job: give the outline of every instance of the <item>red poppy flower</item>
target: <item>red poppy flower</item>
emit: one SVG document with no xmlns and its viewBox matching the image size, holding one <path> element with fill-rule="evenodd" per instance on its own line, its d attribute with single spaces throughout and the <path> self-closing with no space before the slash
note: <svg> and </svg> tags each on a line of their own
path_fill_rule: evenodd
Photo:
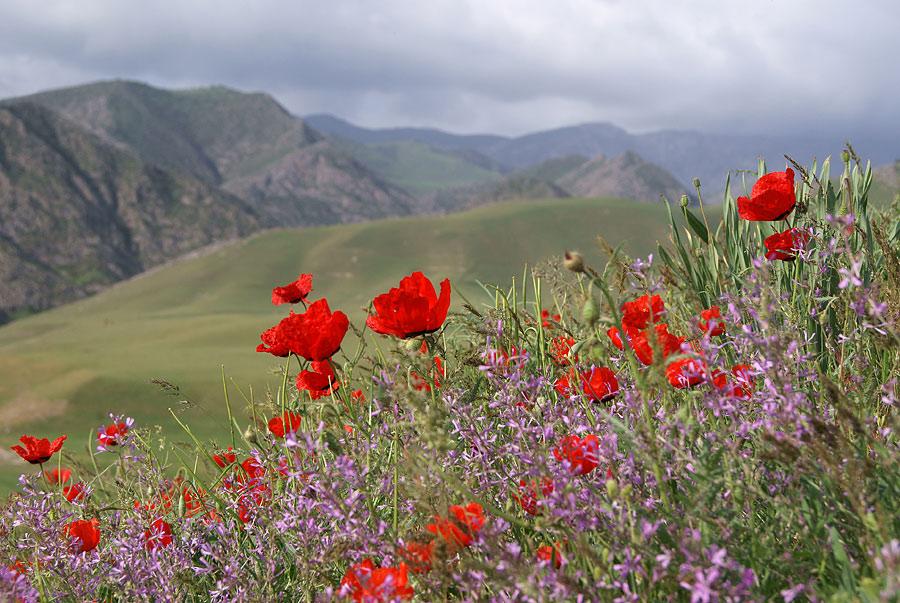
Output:
<svg viewBox="0 0 900 603">
<path fill-rule="evenodd" d="M 48 483 L 52 485 L 57 485 L 69 482 L 71 478 L 71 470 L 66 468 L 53 468 L 53 469 L 44 473 L 44 475 Z"/>
<path fill-rule="evenodd" d="M 338 351 L 349 326 L 349 321 L 346 315 L 340 311 L 331 312 L 326 299 L 320 299 L 310 305 L 305 313 L 292 313 L 273 327 L 264 332 L 261 336 L 263 343 L 257 347 L 257 351 L 270 353 L 276 356 L 285 357 L 292 352 L 311 361 L 320 361 L 328 359 Z"/>
<path fill-rule="evenodd" d="M 220 468 L 224 468 L 236 462 L 236 456 L 233 451 L 233 449 L 230 445 L 227 450 L 213 455 L 213 460 Z"/>
<path fill-rule="evenodd" d="M 265 476 L 265 467 L 254 457 L 249 457 L 241 463 L 241 468 L 248 479 L 253 480 L 258 480 Z"/>
<path fill-rule="evenodd" d="M 619 392 L 619 385 L 614 373 L 612 370 L 606 367 L 593 367 L 592 370 L 581 375 L 584 393 L 595 401 L 603 402 L 612 398 Z"/>
<path fill-rule="evenodd" d="M 731 372 L 734 382 L 724 373 L 717 370 L 713 377 L 713 385 L 719 390 L 729 396 L 746 399 L 751 397 L 753 392 L 754 382 L 751 372 L 751 366 L 744 364 L 737 364 L 732 367 Z"/>
<path fill-rule="evenodd" d="M 555 380 L 554 387 L 560 396 L 567 397 L 572 396 L 572 386 L 569 378 L 574 376 L 570 370 L 570 373 L 562 375 Z"/>
<path fill-rule="evenodd" d="M 164 548 L 170 545 L 173 541 L 172 536 L 171 526 L 161 518 L 159 518 L 152 522 L 149 529 L 145 531 L 144 535 L 145 541 L 145 546 L 147 550 L 152 550 L 156 548 Z"/>
<path fill-rule="evenodd" d="M 15 575 L 24 576 L 28 573 L 28 565 L 20 560 L 16 560 L 15 562 L 7 566 L 7 569 Z"/>
<path fill-rule="evenodd" d="M 61 492 L 68 502 L 76 502 L 84 499 L 86 492 L 85 486 L 82 482 L 78 482 L 70 486 L 65 486 Z"/>
<path fill-rule="evenodd" d="M 541 313 L 542 321 L 542 326 L 545 328 L 550 328 L 554 326 L 554 323 L 559 323 L 561 319 L 561 314 L 553 314 L 551 318 L 549 310 L 543 309 Z"/>
<path fill-rule="evenodd" d="M 287 357 L 291 352 L 289 343 L 282 328 L 282 322 L 272 327 L 263 332 L 260 337 L 263 343 L 257 345 L 256 351 L 269 353 L 277 357 Z"/>
<path fill-rule="evenodd" d="M 653 332 L 655 333 L 656 343 L 661 349 L 663 361 L 669 356 L 680 351 L 684 338 L 676 336 L 668 332 L 668 327 L 667 323 L 662 323 L 654 326 Z M 650 365 L 654 363 L 654 348 L 651 342 L 650 329 L 630 334 L 629 342 L 639 360 L 645 365 Z"/>
<path fill-rule="evenodd" d="M 129 431 L 127 424 L 124 422 L 117 422 L 100 428 L 97 437 L 98 445 L 104 447 L 111 447 L 119 445 L 124 437 Z"/>
<path fill-rule="evenodd" d="M 623 313 L 622 323 L 626 330 L 641 330 L 646 328 L 651 324 L 656 323 L 662 316 L 665 311 L 665 307 L 662 298 L 658 295 L 645 295 L 633 300 L 622 304 L 621 309 Z"/>
<path fill-rule="evenodd" d="M 766 258 L 771 261 L 777 260 L 786 261 L 792 261 L 796 259 L 798 250 L 804 249 L 810 238 L 809 233 L 797 228 L 792 228 L 785 231 L 771 235 L 764 240 L 764 245 L 766 248 Z"/>
<path fill-rule="evenodd" d="M 530 515 L 536 515 L 539 511 L 539 499 L 550 495 L 554 489 L 553 482 L 548 477 L 541 480 L 540 490 L 543 496 L 539 497 L 538 492 L 538 484 L 537 480 L 533 480 L 529 483 L 520 479 L 518 493 L 513 495 L 513 499 L 517 501 L 524 511 Z"/>
<path fill-rule="evenodd" d="M 677 389 L 682 389 L 688 387 L 692 387 L 705 381 L 707 368 L 706 363 L 702 360 L 697 358 L 687 357 L 669 363 L 666 368 L 666 376 L 670 384 Z"/>
<path fill-rule="evenodd" d="M 366 401 L 365 395 L 361 389 L 357 389 L 351 393 L 351 400 L 361 403 L 365 403 Z"/>
<path fill-rule="evenodd" d="M 620 350 L 624 350 L 623 342 L 621 338 L 619 329 L 616 327 L 612 327 L 607 330 L 607 335 L 615 347 Z"/>
<path fill-rule="evenodd" d="M 296 281 L 286 285 L 274 288 L 272 292 L 272 301 L 273 305 L 288 304 L 294 304 L 306 301 L 307 297 L 312 290 L 312 274 L 300 274 Z"/>
<path fill-rule="evenodd" d="M 238 502 L 237 512 L 239 520 L 245 524 L 250 522 L 256 514 L 259 508 L 264 505 L 267 501 L 271 492 L 267 485 L 257 485 L 244 491 Z"/>
<path fill-rule="evenodd" d="M 268 423 L 268 430 L 278 439 L 284 438 L 286 432 L 295 432 L 299 429 L 301 422 L 301 416 L 289 411 L 285 411 L 282 416 L 273 417 Z"/>
<path fill-rule="evenodd" d="M 472 502 L 464 506 L 454 505 L 450 506 L 448 518 L 436 516 L 433 523 L 426 525 L 426 529 L 433 534 L 441 536 L 451 547 L 467 547 L 473 542 L 474 536 L 483 527 L 485 520 L 482 508 L 480 504 Z"/>
<path fill-rule="evenodd" d="M 370 558 L 363 561 L 349 568 L 341 581 L 341 592 L 355 601 L 369 603 L 411 599 L 414 594 L 413 588 L 408 584 L 408 567 L 404 562 L 397 567 L 380 567 L 376 568 Z"/>
<path fill-rule="evenodd" d="M 55 439 L 52 443 L 47 439 L 39 439 L 29 435 L 23 435 L 19 440 L 25 447 L 17 445 L 10 448 L 20 456 L 20 457 L 32 464 L 42 464 L 46 462 L 57 452 L 61 449 L 63 444 L 67 437 L 66 434 Z"/>
<path fill-rule="evenodd" d="M 599 458 L 599 439 L 596 435 L 590 434 L 582 438 L 574 434 L 570 434 L 562 439 L 559 445 L 553 449 L 553 454 L 558 461 L 568 461 L 570 472 L 574 475 L 584 475 L 591 472 L 598 466 Z"/>
<path fill-rule="evenodd" d="M 700 330 L 712 336 L 719 336 L 725 334 L 725 326 L 724 322 L 721 318 L 720 309 L 718 305 L 714 305 L 709 308 L 700 312 L 701 319 L 697 323 Z"/>
<path fill-rule="evenodd" d="M 571 360 L 568 355 L 572 347 L 575 343 L 575 339 L 564 335 L 559 335 L 551 340 L 549 345 L 551 357 L 557 365 L 562 366 L 578 361 L 577 355 Z"/>
<path fill-rule="evenodd" d="M 441 386 L 441 381 L 446 375 L 443 363 L 440 357 L 436 356 L 433 359 L 432 374 L 431 374 L 435 387 L 439 389 Z M 415 371 L 411 371 L 411 380 L 413 388 L 419 391 L 431 392 L 431 384 Z"/>
<path fill-rule="evenodd" d="M 553 567 L 557 569 L 561 567 L 562 560 L 561 543 L 557 542 L 552 545 L 543 545 L 538 548 L 536 553 L 536 557 L 539 561 L 546 562 L 552 562 Z"/>
<path fill-rule="evenodd" d="M 436 541 L 432 540 L 427 543 L 423 543 L 414 541 L 409 542 L 399 550 L 399 554 L 404 560 L 415 574 L 421 574 L 429 572 L 432 567 L 433 555 Z"/>
<path fill-rule="evenodd" d="M 444 279 L 440 284 L 440 296 L 438 297 L 432 284 L 421 272 L 415 272 L 400 281 L 399 288 L 393 288 L 387 293 L 377 296 L 373 302 L 375 314 L 368 317 L 366 322 L 369 328 L 380 334 L 391 335 L 405 339 L 436 331 L 442 327 L 449 308 L 451 289 L 449 279 Z"/>
<path fill-rule="evenodd" d="M 737 200 L 737 207 L 740 218 L 751 221 L 775 221 L 784 219 L 794 209 L 796 202 L 794 183 L 794 171 L 788 167 L 784 172 L 773 172 L 765 175 L 757 180 L 752 189 L 750 198 L 741 196 Z"/>
<path fill-rule="evenodd" d="M 333 369 L 329 361 L 314 361 L 311 365 L 312 371 L 306 370 L 302 370 L 298 375 L 296 379 L 296 388 L 301 391 L 305 390 L 309 392 L 312 399 L 318 399 L 329 395 L 338 389 L 339 385 Z"/>
<path fill-rule="evenodd" d="M 64 535 L 68 537 L 77 539 L 74 544 L 75 552 L 83 553 L 92 550 L 98 546 L 101 534 L 99 528 L 99 521 L 96 517 L 90 520 L 77 520 L 70 523 L 64 528 Z"/>
</svg>

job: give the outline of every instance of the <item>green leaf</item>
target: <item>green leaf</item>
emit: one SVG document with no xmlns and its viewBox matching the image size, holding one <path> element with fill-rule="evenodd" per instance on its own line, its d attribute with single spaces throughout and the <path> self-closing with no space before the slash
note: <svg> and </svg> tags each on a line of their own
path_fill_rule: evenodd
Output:
<svg viewBox="0 0 900 603">
<path fill-rule="evenodd" d="M 709 244 L 709 234 L 705 224 L 698 219 L 686 206 L 682 208 L 686 220 L 693 231 L 707 244 Z"/>
</svg>

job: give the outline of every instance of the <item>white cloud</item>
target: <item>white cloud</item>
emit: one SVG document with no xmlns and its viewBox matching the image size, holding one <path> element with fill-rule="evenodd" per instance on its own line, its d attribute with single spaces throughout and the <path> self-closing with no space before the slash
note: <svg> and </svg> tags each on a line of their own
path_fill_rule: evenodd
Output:
<svg viewBox="0 0 900 603">
<path fill-rule="evenodd" d="M 429 124 L 460 131 L 520 132 L 581 121 L 609 120 L 630 129 L 681 128 L 748 131 L 877 128 L 900 124 L 900 71 L 892 65 L 900 50 L 900 5 L 894 0 L 871 0 L 857 9 L 837 0 L 756 0 L 749 2 L 718 0 L 557 0 L 481 1 L 469 0 L 287 1 L 258 0 L 254 2 L 81 0 L 34 3 L 0 0 L 0 97 L 93 78 L 128 77 L 162 85 L 217 83 L 272 92 L 297 113 L 331 111 L 368 125 Z"/>
</svg>

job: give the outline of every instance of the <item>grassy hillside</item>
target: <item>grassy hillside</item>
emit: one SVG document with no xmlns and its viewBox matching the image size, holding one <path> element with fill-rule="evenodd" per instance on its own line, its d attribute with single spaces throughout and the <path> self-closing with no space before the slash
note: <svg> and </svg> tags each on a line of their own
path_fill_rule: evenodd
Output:
<svg viewBox="0 0 900 603">
<path fill-rule="evenodd" d="M 436 149 L 424 143 L 411 141 L 370 144 L 345 143 L 340 146 L 367 168 L 385 180 L 408 191 L 415 193 L 426 193 L 447 188 L 481 183 L 500 179 L 501 175 L 497 172 L 478 165 L 455 153 Z"/>
<path fill-rule="evenodd" d="M 24 465 L 5 452 L 21 433 L 71 435 L 66 451 L 83 450 L 90 433 L 110 411 L 127 412 L 143 424 L 162 423 L 175 434 L 166 409 L 186 397 L 197 404 L 185 411 L 202 437 L 212 437 L 224 409 L 221 399 L 220 364 L 241 386 L 252 385 L 257 396 L 264 392 L 272 357 L 254 352 L 259 333 L 279 320 L 288 310 L 269 305 L 269 291 L 275 285 L 290 281 L 301 271 L 315 274 L 315 295 L 327 296 L 333 307 L 342 309 L 360 326 L 367 302 L 413 270 L 422 269 L 433 279 L 449 277 L 455 289 L 479 302 L 478 280 L 505 283 L 527 263 L 535 263 L 569 248 L 578 248 L 599 259 L 593 240 L 600 233 L 614 244 L 624 242 L 631 253 L 649 254 L 664 235 L 664 207 L 619 200 L 565 199 L 503 204 L 440 218 L 408 218 L 310 229 L 269 231 L 200 256 L 182 260 L 118 285 L 94 297 L 15 322 L 0 329 L 0 433 L 4 446 L 0 458 L 0 487 L 8 486 Z M 160 376 L 182 386 L 184 396 L 171 398 L 147 381 Z"/>
</svg>

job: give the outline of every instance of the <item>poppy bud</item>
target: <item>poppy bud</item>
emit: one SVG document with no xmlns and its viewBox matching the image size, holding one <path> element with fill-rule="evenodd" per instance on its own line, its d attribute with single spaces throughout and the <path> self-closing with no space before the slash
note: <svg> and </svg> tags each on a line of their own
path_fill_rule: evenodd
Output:
<svg viewBox="0 0 900 603">
<path fill-rule="evenodd" d="M 584 260 L 582 255 L 576 251 L 566 251 L 564 257 L 564 267 L 569 270 L 578 273 L 584 272 Z"/>
<path fill-rule="evenodd" d="M 244 432 L 243 436 L 245 440 L 251 443 L 255 444 L 258 442 L 257 435 L 255 431 L 252 427 L 248 427 L 246 431 Z"/>
<path fill-rule="evenodd" d="M 841 154 L 842 162 L 846 164 L 849 163 L 850 159 L 850 155 L 849 151 L 845 150 L 843 150 Z"/>
<path fill-rule="evenodd" d="M 419 350 L 423 342 L 420 342 L 418 339 L 415 338 L 406 340 L 405 346 L 408 351 L 414 351 Z"/>
<path fill-rule="evenodd" d="M 582 318 L 588 325 L 593 326 L 597 321 L 599 317 L 599 312 L 592 296 L 587 298 L 582 309 Z"/>
<path fill-rule="evenodd" d="M 615 479 L 608 479 L 605 483 L 606 491 L 610 498 L 615 499 L 617 496 L 619 491 L 618 484 Z"/>
<path fill-rule="evenodd" d="M 698 189 L 701 187 L 701 183 L 699 178 L 695 176 L 692 180 L 692 185 L 693 183 L 694 188 Z"/>
<path fill-rule="evenodd" d="M 689 198 L 686 194 L 682 194 L 680 201 L 682 209 L 683 208 L 687 208 L 689 205 Z"/>
</svg>

